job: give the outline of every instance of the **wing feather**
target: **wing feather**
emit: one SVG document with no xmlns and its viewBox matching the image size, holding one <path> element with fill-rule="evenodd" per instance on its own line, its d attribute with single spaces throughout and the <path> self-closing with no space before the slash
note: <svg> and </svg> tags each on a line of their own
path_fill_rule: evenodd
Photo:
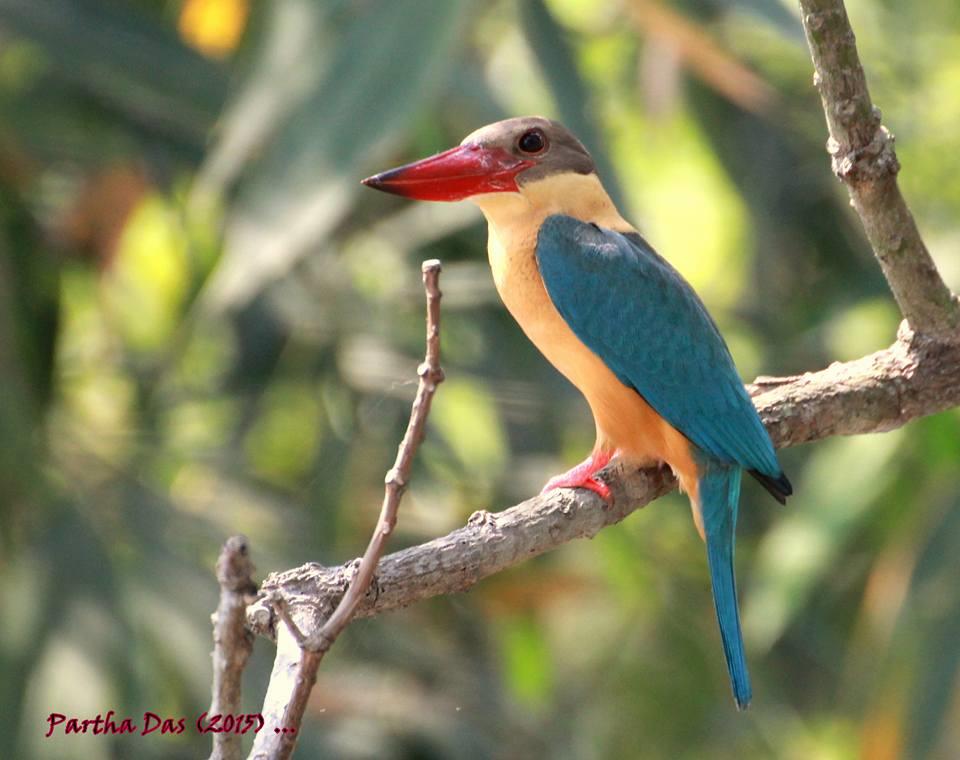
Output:
<svg viewBox="0 0 960 760">
<path fill-rule="evenodd" d="M 547 217 L 539 232 L 536 253 L 540 271 L 551 299 L 573 332 L 610 367 L 623 383 L 635 389 L 663 417 L 702 450 L 717 459 L 776 478 L 783 475 L 769 437 L 743 385 L 726 344 L 699 297 L 678 272 L 636 233 L 620 233 L 562 215 Z"/>
</svg>

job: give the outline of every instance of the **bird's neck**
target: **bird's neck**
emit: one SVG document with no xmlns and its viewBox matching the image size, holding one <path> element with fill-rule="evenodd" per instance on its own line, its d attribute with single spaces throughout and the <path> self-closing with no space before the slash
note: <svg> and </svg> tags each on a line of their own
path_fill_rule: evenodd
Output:
<svg viewBox="0 0 960 760">
<path fill-rule="evenodd" d="M 486 218 L 491 229 L 502 236 L 522 235 L 529 229 L 538 230 L 544 219 L 550 215 L 561 214 L 612 229 L 627 231 L 634 230 L 621 216 L 595 174 L 561 173 L 522 185 L 520 192 L 502 192 L 479 195 L 471 199 L 478 205 Z"/>
<path fill-rule="evenodd" d="M 595 174 L 564 173 L 550 176 L 537 181 L 524 184 L 519 192 L 502 192 L 479 195 L 471 198 L 480 208 L 488 222 L 489 232 L 488 250 L 494 279 L 504 299 L 510 305 L 508 279 L 540 279 L 535 257 L 537 234 L 543 222 L 550 215 L 561 214 L 619 231 L 633 231 L 633 227 L 623 219 Z"/>
</svg>

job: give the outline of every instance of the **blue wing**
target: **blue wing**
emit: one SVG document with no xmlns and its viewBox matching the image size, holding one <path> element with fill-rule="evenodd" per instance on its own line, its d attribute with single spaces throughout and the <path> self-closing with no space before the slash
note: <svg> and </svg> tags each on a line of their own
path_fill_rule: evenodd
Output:
<svg viewBox="0 0 960 760">
<path fill-rule="evenodd" d="M 625 385 L 633 388 L 665 419 L 703 451 L 722 462 L 738 465 L 776 480 L 783 476 L 769 437 L 743 385 L 723 338 L 696 293 L 680 274 L 636 233 L 619 233 L 562 215 L 547 217 L 539 232 L 536 252 L 539 268 L 549 295 L 567 324 L 584 344 L 599 356 Z"/>
</svg>

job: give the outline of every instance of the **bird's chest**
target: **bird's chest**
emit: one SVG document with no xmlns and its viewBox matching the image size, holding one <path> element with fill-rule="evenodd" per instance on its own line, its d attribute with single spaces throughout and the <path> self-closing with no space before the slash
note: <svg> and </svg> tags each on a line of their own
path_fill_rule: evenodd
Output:
<svg viewBox="0 0 960 760">
<path fill-rule="evenodd" d="M 558 365 L 554 357 L 561 346 L 573 340 L 579 342 L 562 318 L 548 295 L 536 262 L 536 230 L 522 230 L 509 235 L 491 228 L 488 245 L 488 251 L 492 274 L 500 297 L 512 315 L 537 347 L 566 374 L 565 368 Z"/>
<path fill-rule="evenodd" d="M 608 396 L 614 386 L 623 387 L 606 366 L 574 333 L 560 314 L 548 294 L 538 267 L 536 256 L 536 231 L 527 229 L 513 234 L 506 234 L 491 227 L 488 250 L 494 280 L 504 304 L 533 343 L 550 362 L 593 402 L 602 396 Z"/>
</svg>

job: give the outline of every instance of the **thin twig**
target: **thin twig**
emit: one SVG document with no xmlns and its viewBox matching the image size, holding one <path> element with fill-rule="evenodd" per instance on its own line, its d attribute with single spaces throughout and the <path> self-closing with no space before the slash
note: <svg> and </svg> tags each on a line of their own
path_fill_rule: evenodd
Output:
<svg viewBox="0 0 960 760">
<path fill-rule="evenodd" d="M 318 669 L 323 657 L 352 619 L 371 586 L 380 560 L 390 536 L 396 527 L 398 508 L 409 479 L 414 457 L 425 434 L 426 423 L 435 391 L 444 378 L 440 363 L 440 292 L 438 283 L 441 267 L 439 260 L 428 260 L 422 264 L 422 276 L 427 300 L 425 361 L 418 367 L 419 383 L 405 434 L 399 446 L 395 463 L 385 476 L 385 493 L 378 522 L 371 539 L 346 592 L 333 612 L 322 625 L 314 627 L 305 637 L 282 601 L 273 604 L 290 637 L 300 645 L 299 665 L 291 686 L 289 697 L 274 686 L 274 676 L 283 680 L 289 673 L 289 646 L 279 648 L 263 714 L 276 712 L 269 704 L 271 696 L 283 699 L 286 703 L 280 729 L 261 731 L 258 735 L 250 758 L 276 758 L 280 760 L 290 757 L 295 746 L 310 693 L 315 683 Z"/>
<path fill-rule="evenodd" d="M 385 491 L 379 521 L 352 583 L 337 608 L 321 629 L 308 639 L 307 648 L 319 651 L 326 651 L 354 615 L 357 607 L 369 588 L 379 561 L 390 535 L 396 526 L 398 505 L 406 488 L 414 456 L 425 434 L 425 426 L 435 391 L 444 378 L 440 363 L 440 292 L 437 284 L 441 266 L 439 261 L 431 260 L 423 263 L 422 271 L 427 300 L 426 360 L 418 367 L 419 385 L 406 432 L 399 446 L 396 461 L 385 477 Z"/>
<path fill-rule="evenodd" d="M 290 613 L 288 605 L 285 598 L 278 591 L 269 595 L 266 600 L 271 606 L 273 611 L 283 624 L 293 638 L 299 648 L 305 648 L 308 639 L 302 632 Z"/>
<path fill-rule="evenodd" d="M 881 123 L 881 113 L 872 103 L 843 0 L 800 0 L 803 25 L 815 68 L 814 81 L 820 93 L 830 135 L 828 146 L 834 173 L 845 183 L 868 238 L 901 311 L 913 329 L 919 333 L 944 334 L 960 330 L 960 303 L 943 281 L 920 235 L 913 217 L 898 187 L 896 177 L 900 167 L 894 149 L 894 137 Z"/>
<path fill-rule="evenodd" d="M 242 536 L 233 536 L 224 543 L 217 564 L 217 578 L 221 589 L 219 605 L 214 615 L 213 690 L 210 715 L 237 715 L 241 708 L 242 673 L 253 648 L 253 635 L 245 627 L 246 607 L 258 590 L 251 578 L 254 569 L 249 556 L 247 539 Z M 241 736 L 233 732 L 213 733 L 213 749 L 210 760 L 238 760 L 241 756 Z"/>
</svg>

